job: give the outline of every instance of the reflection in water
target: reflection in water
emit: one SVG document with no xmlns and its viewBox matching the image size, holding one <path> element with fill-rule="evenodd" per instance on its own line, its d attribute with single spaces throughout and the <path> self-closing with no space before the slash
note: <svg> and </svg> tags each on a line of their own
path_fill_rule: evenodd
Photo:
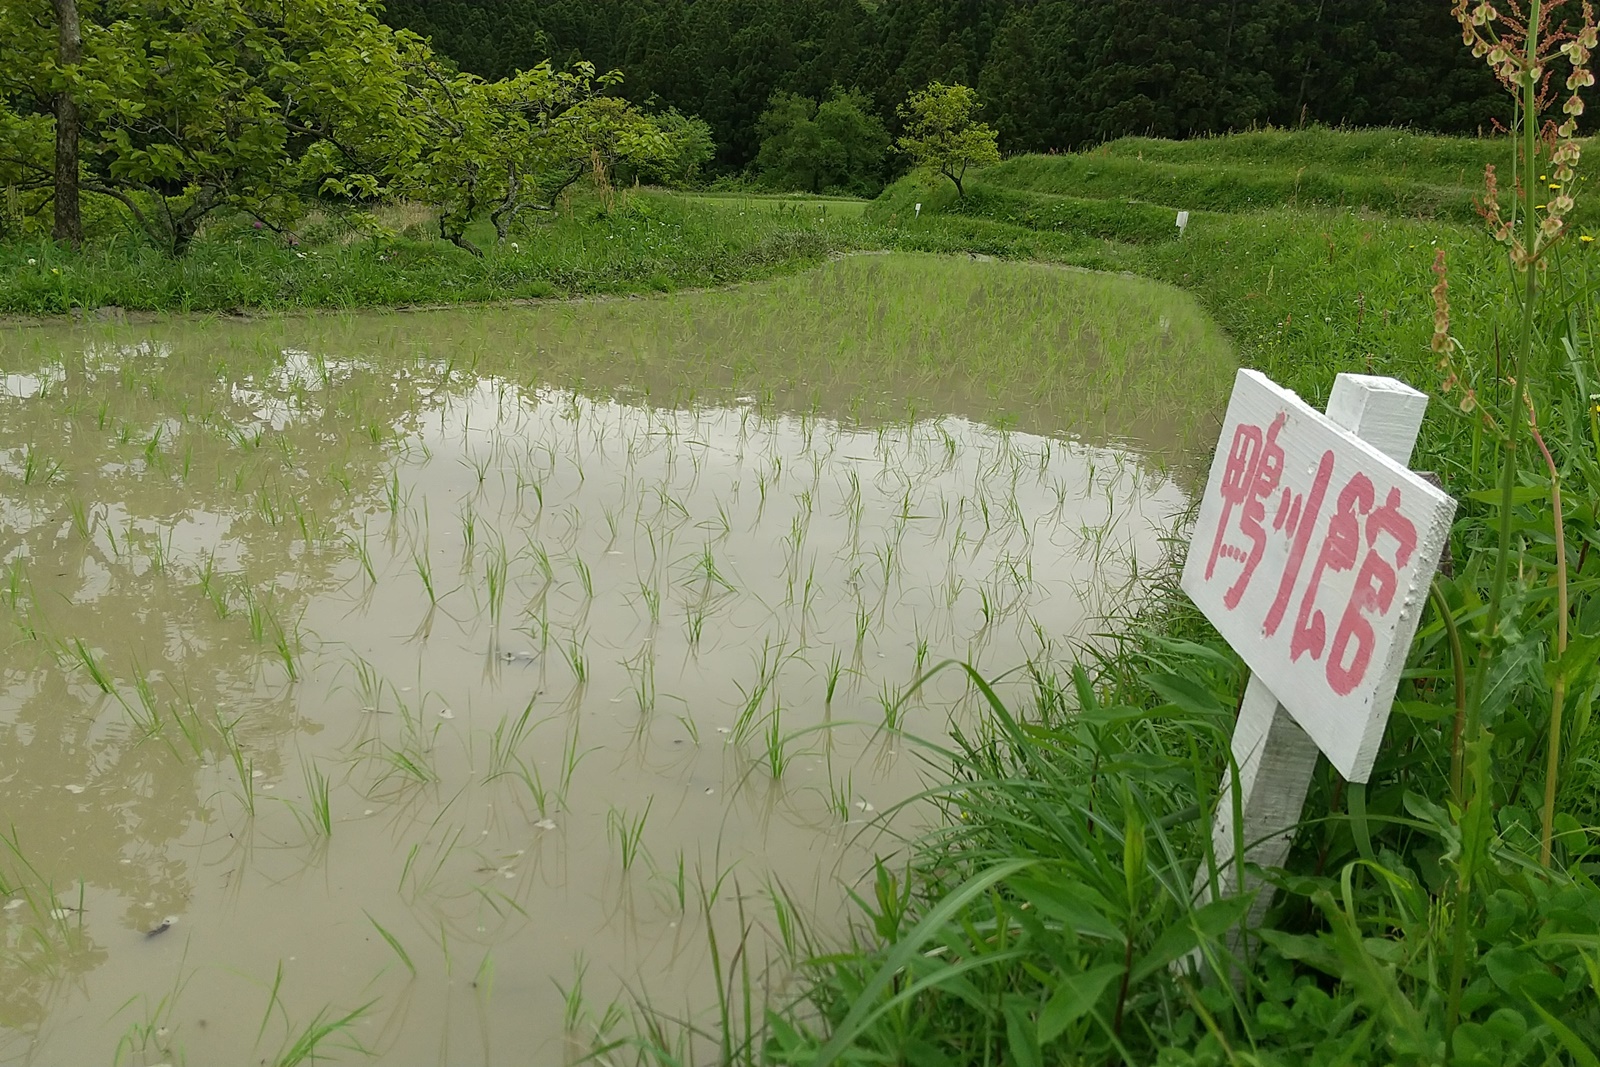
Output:
<svg viewBox="0 0 1600 1067">
<path fill-rule="evenodd" d="M 328 1038 L 402 1064 L 561 1058 L 569 1003 L 592 1028 L 615 997 L 641 997 L 677 1016 L 712 1003 L 705 925 L 767 914 L 760 901 L 781 891 L 825 931 L 879 838 L 861 833 L 922 782 L 915 742 L 974 710 L 956 672 L 910 681 L 952 656 L 1000 673 L 1083 635 L 1087 621 L 1129 597 L 1184 496 L 1131 455 L 954 417 L 881 422 L 816 403 L 799 413 L 708 380 L 697 401 L 651 406 L 647 380 L 577 387 L 554 350 L 586 334 L 571 308 L 529 312 L 125 330 L 95 338 L 44 330 L 7 337 L 0 403 L 0 642 L 0 812 L 0 1062 L 236 1062 L 241 1048 L 270 1063 L 310 1026 L 354 1016 Z M 506 326 L 499 353 L 449 335 L 474 321 Z M 595 306 L 594 332 L 616 323 L 616 307 Z"/>
</svg>

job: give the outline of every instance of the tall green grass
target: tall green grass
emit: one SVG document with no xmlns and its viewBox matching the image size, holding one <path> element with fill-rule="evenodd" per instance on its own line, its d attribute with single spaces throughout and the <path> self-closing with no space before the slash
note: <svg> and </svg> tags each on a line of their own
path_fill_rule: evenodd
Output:
<svg viewBox="0 0 1600 1067">
<path fill-rule="evenodd" d="M 477 234 L 488 253 L 479 260 L 417 227 L 383 238 L 338 238 L 291 247 L 275 235 L 220 224 L 197 240 L 190 254 L 176 261 L 127 234 L 92 242 L 78 253 L 41 241 L 0 246 L 0 315 L 47 315 L 111 307 L 141 311 L 199 312 L 299 308 L 346 308 L 486 302 L 581 294 L 652 292 L 743 281 L 817 262 L 831 253 L 858 243 L 844 212 L 750 210 L 647 193 L 624 198 L 616 210 L 607 212 L 582 203 L 554 219 L 533 223 L 504 246 L 495 247 L 491 234 Z"/>
</svg>

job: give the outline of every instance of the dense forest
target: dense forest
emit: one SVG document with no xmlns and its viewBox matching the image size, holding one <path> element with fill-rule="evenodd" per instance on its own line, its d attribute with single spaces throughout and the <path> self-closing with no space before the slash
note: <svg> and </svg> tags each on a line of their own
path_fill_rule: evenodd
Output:
<svg viewBox="0 0 1600 1067">
<path fill-rule="evenodd" d="M 1400 125 L 1444 132 L 1475 132 L 1506 107 L 1490 73 L 1463 46 L 1448 0 L 390 0 L 387 20 L 425 35 L 468 71 L 496 79 L 550 56 L 557 64 L 579 58 L 626 72 L 628 97 L 700 116 L 710 123 L 722 170 L 740 170 L 755 161 L 761 143 L 760 116 L 775 92 L 822 99 L 834 88 L 861 90 L 891 131 L 897 131 L 895 108 L 911 92 L 935 80 L 976 85 L 1006 152 L 1068 150 L 1130 133 L 1177 137 L 1270 124 Z"/>
</svg>

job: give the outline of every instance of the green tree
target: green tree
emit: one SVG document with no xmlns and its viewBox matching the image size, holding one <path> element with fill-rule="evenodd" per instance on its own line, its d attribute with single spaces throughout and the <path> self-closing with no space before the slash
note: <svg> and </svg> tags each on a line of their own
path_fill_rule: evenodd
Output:
<svg viewBox="0 0 1600 1067">
<path fill-rule="evenodd" d="M 425 49 L 420 40 L 383 25 L 369 0 L 173 0 L 160 4 L 110 1 L 76 4 L 52 0 L 14 0 L 0 6 L 0 36 L 17 46 L 0 83 L 0 165 L 14 186 L 50 189 L 57 203 L 57 233 L 70 241 L 78 191 L 116 200 L 151 241 L 175 255 L 182 255 L 205 220 L 219 210 L 243 211 L 278 229 L 288 225 L 330 177 L 373 196 L 382 191 L 378 171 L 393 152 L 403 98 L 398 53 L 401 44 Z M 52 27 L 53 12 L 70 8 L 80 22 L 75 41 L 66 22 Z"/>
<path fill-rule="evenodd" d="M 82 243 L 82 226 L 77 187 L 80 121 L 71 75 L 82 61 L 82 38 L 76 0 L 52 0 L 48 2 L 0 4 L 0 41 L 7 42 L 6 61 L 0 64 L 0 183 L 22 192 L 46 191 L 54 202 L 53 237 L 73 245 Z"/>
<path fill-rule="evenodd" d="M 818 193 L 827 192 L 875 193 L 881 188 L 883 160 L 891 140 L 881 121 L 871 113 L 869 101 L 860 92 L 835 90 L 820 106 L 814 99 L 783 91 L 773 95 L 759 125 L 763 139 L 756 163 L 763 181 L 769 185 Z"/>
<path fill-rule="evenodd" d="M 647 117 L 666 139 L 666 152 L 660 159 L 641 163 L 634 171 L 641 180 L 676 188 L 692 187 L 701 181 L 706 166 L 715 157 L 716 147 L 709 124 L 696 116 L 686 116 L 674 109 Z"/>
<path fill-rule="evenodd" d="M 411 53 L 407 122 L 417 148 L 412 157 L 396 165 L 405 191 L 439 207 L 440 236 L 475 255 L 483 254 L 466 236 L 467 227 L 486 210 L 502 243 L 519 213 L 528 209 L 549 211 L 562 193 L 588 173 L 604 186 L 618 164 L 640 166 L 666 159 L 672 148 L 669 136 L 629 101 L 602 93 L 622 81 L 618 71 L 597 75 L 593 65 L 581 62 L 558 72 L 547 61 L 495 83 L 454 71 L 424 48 Z"/>
<path fill-rule="evenodd" d="M 996 131 L 974 118 L 979 106 L 975 91 L 967 86 L 935 82 L 912 96 L 898 109 L 906 128 L 896 144 L 916 165 L 931 167 L 954 182 L 959 197 L 964 198 L 963 179 L 969 167 L 990 165 L 999 162 Z"/>
</svg>

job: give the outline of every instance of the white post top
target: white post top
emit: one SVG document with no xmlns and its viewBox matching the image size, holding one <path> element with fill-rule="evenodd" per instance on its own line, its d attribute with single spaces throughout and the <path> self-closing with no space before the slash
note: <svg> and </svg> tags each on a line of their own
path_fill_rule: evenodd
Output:
<svg viewBox="0 0 1600 1067">
<path fill-rule="evenodd" d="M 1330 394 L 1326 410 L 1328 419 L 1354 434 L 1401 465 L 1408 465 L 1429 398 L 1425 394 L 1393 378 L 1362 374 L 1340 373 Z"/>
</svg>

